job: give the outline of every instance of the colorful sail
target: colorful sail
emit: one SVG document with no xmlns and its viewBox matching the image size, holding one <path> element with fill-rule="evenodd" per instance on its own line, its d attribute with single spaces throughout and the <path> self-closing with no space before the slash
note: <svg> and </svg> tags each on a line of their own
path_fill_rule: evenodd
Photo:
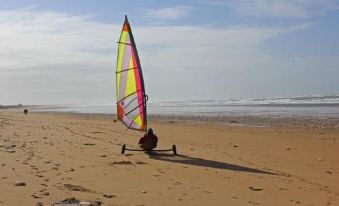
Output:
<svg viewBox="0 0 339 206">
<path fill-rule="evenodd" d="M 116 70 L 116 91 L 117 111 L 118 119 L 124 123 L 128 128 L 138 130 L 145 131 L 147 128 L 146 109 L 146 105 L 147 97 L 145 93 L 143 77 L 139 59 L 136 47 L 132 33 L 131 28 L 128 21 L 127 16 L 125 16 L 125 21 L 122 29 L 120 38 L 118 44 L 118 52 Z"/>
</svg>

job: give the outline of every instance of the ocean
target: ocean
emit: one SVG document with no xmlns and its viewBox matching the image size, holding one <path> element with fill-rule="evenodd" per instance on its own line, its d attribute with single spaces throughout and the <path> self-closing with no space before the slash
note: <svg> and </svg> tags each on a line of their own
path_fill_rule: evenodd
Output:
<svg viewBox="0 0 339 206">
<path fill-rule="evenodd" d="M 207 116 L 211 117 L 216 116 L 264 116 L 287 117 L 328 117 L 339 118 L 339 95 L 320 95 L 316 96 L 281 97 L 261 98 L 238 99 L 220 100 L 187 101 L 163 101 L 155 102 L 149 101 L 147 104 L 147 113 L 150 115 L 165 115 L 188 116 Z M 52 105 L 32 106 L 30 110 L 37 111 L 63 112 L 78 113 L 114 114 L 116 114 L 116 108 L 113 102 L 112 105 L 90 105 L 86 104 L 70 105 Z"/>
</svg>

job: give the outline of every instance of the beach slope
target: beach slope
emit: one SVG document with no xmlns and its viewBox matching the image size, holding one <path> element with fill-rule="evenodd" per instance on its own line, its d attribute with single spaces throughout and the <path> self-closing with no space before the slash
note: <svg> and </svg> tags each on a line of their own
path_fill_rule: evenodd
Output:
<svg viewBox="0 0 339 206">
<path fill-rule="evenodd" d="M 104 205 L 239 205 L 339 205 L 339 127 L 314 127 L 310 125 L 289 125 L 287 121 L 283 126 L 257 127 L 232 126 L 219 123 L 165 118 L 150 118 L 149 123 L 159 138 L 158 149 L 170 149 L 172 144 L 176 144 L 179 156 L 174 156 L 170 153 L 156 154 L 146 154 L 142 152 L 126 152 L 125 156 L 120 154 L 122 143 L 133 149 L 142 133 L 128 130 L 119 122 L 114 122 L 112 117 L 101 115 L 90 115 L 35 113 L 30 113 L 26 116 L 20 112 L 0 110 L 0 205 L 49 205 L 64 201 L 72 201 L 100 202 Z"/>
</svg>

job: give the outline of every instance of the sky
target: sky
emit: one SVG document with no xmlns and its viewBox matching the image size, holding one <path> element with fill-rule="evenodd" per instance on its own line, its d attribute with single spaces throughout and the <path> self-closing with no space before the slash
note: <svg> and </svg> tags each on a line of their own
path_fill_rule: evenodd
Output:
<svg viewBox="0 0 339 206">
<path fill-rule="evenodd" d="M 150 101 L 216 100 L 284 96 L 325 95 L 339 94 L 339 0 L 189 0 L 183 1 L 121 0 L 0 0 L 0 104 L 77 104 L 108 105 L 115 104 L 115 72 L 118 40 L 125 15 L 128 15 L 137 47 L 144 76 L 146 91 Z"/>
</svg>

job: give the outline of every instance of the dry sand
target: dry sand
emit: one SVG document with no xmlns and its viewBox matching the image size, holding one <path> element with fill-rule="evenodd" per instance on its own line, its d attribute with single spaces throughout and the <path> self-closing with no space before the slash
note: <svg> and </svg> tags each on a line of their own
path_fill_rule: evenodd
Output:
<svg viewBox="0 0 339 206">
<path fill-rule="evenodd" d="M 211 123 L 171 118 L 152 118 L 149 123 L 159 137 L 159 149 L 169 148 L 176 143 L 179 155 L 174 157 L 171 153 L 154 155 L 148 155 L 142 152 L 128 152 L 124 155 L 120 154 L 121 146 L 124 142 L 132 149 L 142 134 L 138 132 L 128 130 L 119 122 L 113 122 L 109 116 L 36 113 L 30 113 L 26 116 L 17 112 L 0 110 L 0 205 L 51 205 L 64 199 L 73 197 L 82 201 L 100 201 L 104 205 L 284 205 L 314 205 L 339 205 L 339 121 L 333 120 L 330 127 L 317 127 L 317 123 L 302 122 L 290 124 L 286 119 L 284 124 L 257 127 L 231 126 L 217 122 Z M 26 186 L 16 186 L 16 181 L 24 181 Z"/>
</svg>

